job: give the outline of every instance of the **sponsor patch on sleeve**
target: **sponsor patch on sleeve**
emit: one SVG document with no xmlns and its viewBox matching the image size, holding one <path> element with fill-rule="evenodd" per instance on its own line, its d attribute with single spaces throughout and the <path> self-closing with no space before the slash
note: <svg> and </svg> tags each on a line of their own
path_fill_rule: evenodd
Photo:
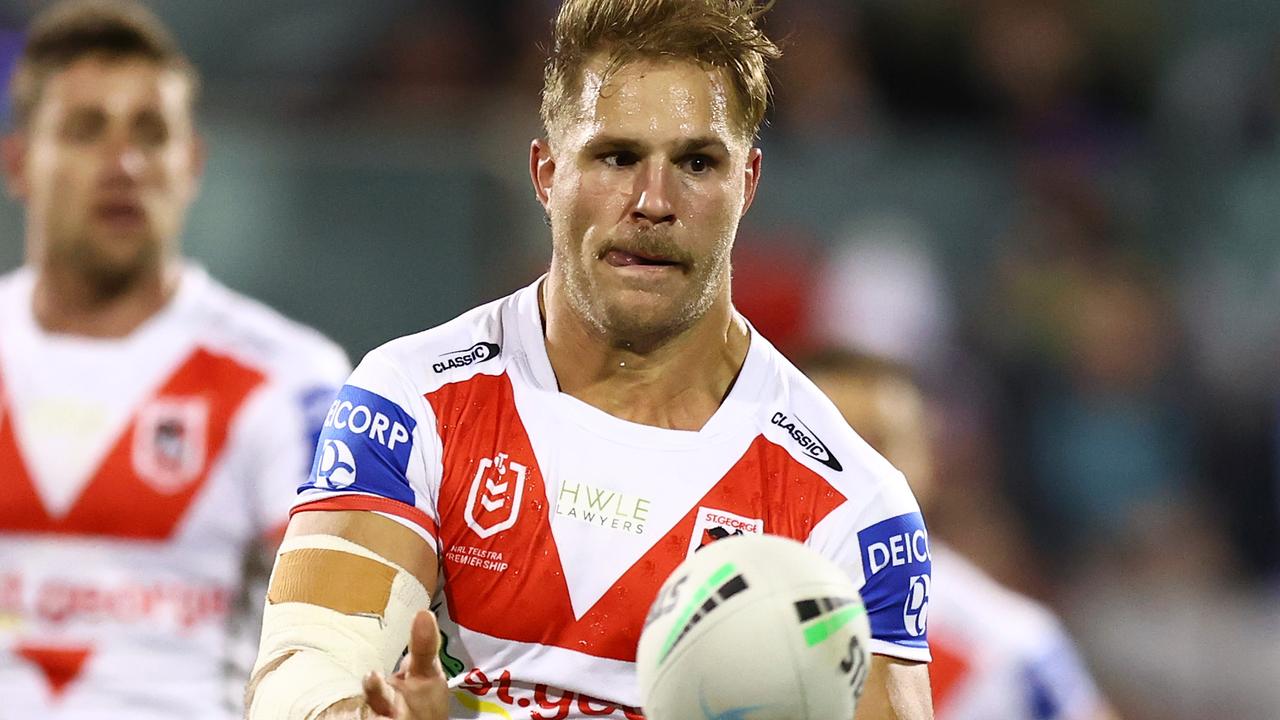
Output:
<svg viewBox="0 0 1280 720">
<path fill-rule="evenodd" d="M 377 495 L 413 505 L 414 495 L 407 477 L 407 472 L 416 422 L 401 406 L 382 396 L 355 386 L 347 385 L 339 390 L 324 418 L 310 475 L 300 489 L 347 490 Z"/>
<path fill-rule="evenodd" d="M 873 638 L 912 648 L 927 648 L 927 614 L 930 589 L 931 565 L 927 533 L 920 513 L 916 512 L 891 518 L 862 529 L 858 534 L 861 558 L 866 581 L 861 593 L 868 612 Z"/>
</svg>

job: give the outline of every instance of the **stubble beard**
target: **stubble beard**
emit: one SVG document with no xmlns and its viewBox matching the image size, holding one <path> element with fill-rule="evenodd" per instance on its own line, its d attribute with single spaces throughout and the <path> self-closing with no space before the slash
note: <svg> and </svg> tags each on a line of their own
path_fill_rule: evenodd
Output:
<svg viewBox="0 0 1280 720">
<path fill-rule="evenodd" d="M 92 295 L 104 299 L 120 296 L 139 284 L 153 271 L 158 271 L 163 259 L 160 242 L 149 234 L 133 240 L 138 245 L 131 252 L 119 253 L 103 248 L 101 243 L 86 232 L 70 242 L 65 244 L 53 259 L 73 272 L 86 284 L 86 288 Z"/>
<path fill-rule="evenodd" d="M 670 311 L 641 314 L 610 297 L 593 281 L 589 267 L 570 253 L 555 253 L 554 262 L 563 280 L 570 308 L 578 318 L 612 347 L 644 352 L 660 346 L 690 328 L 708 313 L 727 280 L 729 243 L 720 243 L 713 254 L 692 265 L 686 272 L 692 273 L 687 286 L 693 290 L 669 304 Z"/>
</svg>

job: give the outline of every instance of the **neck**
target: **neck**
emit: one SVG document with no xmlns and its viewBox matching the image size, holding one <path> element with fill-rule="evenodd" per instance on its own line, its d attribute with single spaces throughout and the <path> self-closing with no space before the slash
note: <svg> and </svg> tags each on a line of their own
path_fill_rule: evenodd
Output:
<svg viewBox="0 0 1280 720">
<path fill-rule="evenodd" d="M 636 423 L 672 429 L 695 431 L 701 429 L 718 409 L 731 388 L 745 360 L 751 337 L 745 323 L 735 317 L 728 297 L 718 302 L 701 318 L 682 331 L 662 340 L 636 344 L 603 335 L 575 313 L 549 277 L 540 288 L 539 302 L 545 325 L 546 347 L 560 390 L 616 417 Z"/>
<path fill-rule="evenodd" d="M 164 307 L 176 292 L 180 275 L 177 265 L 161 266 L 118 285 L 111 285 L 72 269 L 45 265 L 38 268 L 32 301 L 35 320 L 42 329 L 48 332 L 99 338 L 124 338 Z"/>
</svg>

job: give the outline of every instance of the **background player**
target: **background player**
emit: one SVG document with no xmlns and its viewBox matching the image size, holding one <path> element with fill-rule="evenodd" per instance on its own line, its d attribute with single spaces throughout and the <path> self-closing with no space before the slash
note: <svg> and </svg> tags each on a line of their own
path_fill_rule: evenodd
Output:
<svg viewBox="0 0 1280 720">
<path fill-rule="evenodd" d="M 435 720 L 447 717 L 636 718 L 635 647 L 648 605 L 667 574 L 713 532 L 782 534 L 805 542 L 844 567 L 859 584 L 869 607 L 876 655 L 858 718 L 931 718 L 927 670 L 928 549 L 918 508 L 900 475 L 852 434 L 835 409 L 733 310 L 728 253 L 760 178 L 761 153 L 751 146 L 768 102 L 765 63 L 779 52 L 755 25 L 763 8 L 741 0 L 569 0 L 560 8 L 542 113 L 548 136 L 531 144 L 529 172 L 551 225 L 553 257 L 546 279 L 432 330 L 398 340 L 370 353 L 342 389 L 325 423 L 315 470 L 302 495 L 270 584 L 259 664 L 249 690 L 253 718 L 386 716 Z M 869 549 L 904 537 L 910 549 L 884 564 L 868 562 Z M 387 681 L 369 671 L 389 672 L 409 640 L 408 667 Z M 447 646 L 436 661 L 437 632 L 427 599 L 436 605 Z"/>
<path fill-rule="evenodd" d="M 157 19 L 128 2 L 79 2 L 54 6 L 33 23 L 12 84 L 14 129 L 3 145 L 9 191 L 25 206 L 27 264 L 0 279 L 0 604 L 0 716 L 29 718 L 228 718 L 240 713 L 225 701 L 232 607 L 241 591 L 245 554 L 275 549 L 298 478 L 304 478 L 323 411 L 349 367 L 342 351 L 325 339 L 228 290 L 180 257 L 179 238 L 203 162 L 203 150 L 192 121 L 197 74 Z"/>
<path fill-rule="evenodd" d="M 1047 609 L 1001 585 L 933 536 L 930 543 L 934 571 L 930 610 L 931 680 L 936 717 L 940 720 L 1102 720 L 1112 716 L 1058 620 Z M 905 473 L 923 507 L 928 511 L 934 477 L 931 456 L 926 399 L 908 369 L 896 362 L 856 352 L 833 349 L 814 354 L 802 366 L 808 376 L 829 396 L 857 433 Z"/>
</svg>

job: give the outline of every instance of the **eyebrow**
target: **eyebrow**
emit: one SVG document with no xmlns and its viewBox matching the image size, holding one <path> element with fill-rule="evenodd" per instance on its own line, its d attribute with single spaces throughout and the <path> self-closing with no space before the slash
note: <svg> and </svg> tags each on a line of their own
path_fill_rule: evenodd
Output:
<svg viewBox="0 0 1280 720">
<path fill-rule="evenodd" d="M 725 143 L 719 138 L 714 136 L 700 136 L 702 137 L 691 138 L 683 142 L 678 145 L 676 155 L 681 156 L 692 154 L 696 152 L 709 150 L 721 152 L 725 154 L 729 154 L 729 150 Z"/>
<path fill-rule="evenodd" d="M 611 135 L 601 135 L 591 139 L 583 145 L 583 149 L 587 152 L 591 153 L 599 151 L 605 148 L 630 151 L 639 153 L 649 149 L 649 144 L 631 138 Z M 711 150 L 729 154 L 729 150 L 724 141 L 715 136 L 707 135 L 687 139 L 680 142 L 675 146 L 674 156 L 680 157 L 701 151 Z"/>
</svg>

